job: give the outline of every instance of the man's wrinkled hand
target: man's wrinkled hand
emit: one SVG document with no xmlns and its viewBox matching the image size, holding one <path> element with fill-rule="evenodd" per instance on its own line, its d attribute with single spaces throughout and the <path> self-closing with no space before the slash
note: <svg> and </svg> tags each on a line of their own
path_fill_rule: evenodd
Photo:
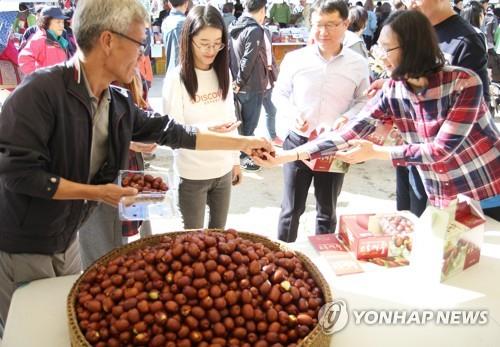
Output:
<svg viewBox="0 0 500 347">
<path fill-rule="evenodd" d="M 124 197 L 137 195 L 139 191 L 135 188 L 129 187 L 121 187 L 115 184 L 107 184 L 100 186 L 100 199 L 98 200 L 115 207 L 119 204 L 120 200 Z"/>
</svg>

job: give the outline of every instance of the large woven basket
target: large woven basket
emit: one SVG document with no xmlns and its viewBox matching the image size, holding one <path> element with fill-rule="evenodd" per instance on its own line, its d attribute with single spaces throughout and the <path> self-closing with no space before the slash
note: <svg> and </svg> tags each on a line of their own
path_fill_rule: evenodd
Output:
<svg viewBox="0 0 500 347">
<path fill-rule="evenodd" d="M 78 325 L 75 306 L 78 288 L 81 281 L 89 271 L 97 265 L 102 265 L 106 264 L 111 260 L 117 257 L 128 253 L 134 250 L 157 244 L 163 236 L 167 235 L 172 237 L 199 230 L 187 230 L 167 233 L 144 238 L 116 249 L 108 253 L 100 258 L 89 267 L 78 279 L 72 287 L 67 299 L 67 310 L 70 334 L 71 347 L 91 347 L 91 345 L 87 342 Z M 305 267 L 322 291 L 325 302 L 331 302 L 333 299 L 330 288 L 323 276 L 310 259 L 300 252 L 293 251 L 296 255 L 303 263 Z M 302 341 L 300 347 L 330 347 L 331 335 L 325 335 L 318 324 Z M 238 231 L 238 235 L 242 238 L 261 243 L 265 246 L 272 250 L 280 250 L 284 251 L 291 250 L 284 245 L 264 237 L 256 234 Z M 221 230 L 208 230 L 215 232 L 224 232 Z"/>
</svg>

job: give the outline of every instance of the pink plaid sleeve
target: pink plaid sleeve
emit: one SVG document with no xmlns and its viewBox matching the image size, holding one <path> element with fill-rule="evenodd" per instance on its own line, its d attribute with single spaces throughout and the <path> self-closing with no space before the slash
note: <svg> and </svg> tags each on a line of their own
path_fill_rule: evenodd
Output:
<svg viewBox="0 0 500 347">
<path fill-rule="evenodd" d="M 437 124 L 434 126 L 439 126 L 439 130 L 434 138 L 432 142 L 417 144 L 410 144 L 398 147 L 391 153 L 393 165 L 432 164 L 447 160 L 463 143 L 475 125 L 477 119 L 482 107 L 485 107 L 482 101 L 482 87 L 481 82 L 476 75 L 472 75 L 466 72 L 462 72 L 456 77 L 459 79 L 453 91 L 456 95 L 454 103 L 441 125 Z"/>
</svg>

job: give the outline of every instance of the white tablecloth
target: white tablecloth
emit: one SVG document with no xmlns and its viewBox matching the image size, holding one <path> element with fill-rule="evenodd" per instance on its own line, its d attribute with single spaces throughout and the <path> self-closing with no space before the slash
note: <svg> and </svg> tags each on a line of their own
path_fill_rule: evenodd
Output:
<svg viewBox="0 0 500 347">
<path fill-rule="evenodd" d="M 344 299 L 348 302 L 349 310 L 384 309 L 422 310 L 456 309 L 489 310 L 489 320 L 487 324 L 470 326 L 462 325 L 438 325 L 431 323 L 423 325 L 379 325 L 355 324 L 352 314 L 347 327 L 334 335 L 332 343 L 335 347 L 348 346 L 429 346 L 500 346 L 500 227 L 494 223 L 494 228 L 486 227 L 485 240 L 480 263 L 457 275 L 444 283 L 424 284 L 420 283 L 414 278 L 410 267 L 390 269 L 379 268 L 364 273 L 336 277 L 325 260 L 306 242 L 293 245 L 295 249 L 308 255 L 319 268 L 331 286 L 335 297 Z M 5 331 L 2 347 L 68 347 L 69 342 L 66 313 L 66 297 L 77 276 L 68 276 L 57 278 L 35 281 L 17 290 L 14 295 Z"/>
</svg>

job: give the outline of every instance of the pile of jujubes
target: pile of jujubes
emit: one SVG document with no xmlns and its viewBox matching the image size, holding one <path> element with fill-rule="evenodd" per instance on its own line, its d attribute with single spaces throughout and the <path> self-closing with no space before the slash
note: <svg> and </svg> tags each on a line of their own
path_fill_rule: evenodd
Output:
<svg viewBox="0 0 500 347">
<path fill-rule="evenodd" d="M 145 192 L 143 193 L 152 192 L 166 192 L 169 188 L 166 182 L 165 183 L 161 177 L 155 177 L 149 174 L 144 174 L 129 172 L 124 175 L 121 182 L 123 187 L 130 187 L 138 189 L 139 192 Z"/>
<path fill-rule="evenodd" d="M 239 237 L 235 230 L 224 232 L 201 231 L 182 234 L 174 237 L 163 236 L 159 243 L 116 257 L 104 265 L 95 265 L 86 272 L 79 285 L 76 300 L 76 312 L 79 326 L 89 343 L 95 346 L 213 346 L 276 346 L 295 346 L 315 327 L 319 310 L 324 302 L 323 294 L 301 261 L 290 251 L 275 251 L 261 244 Z"/>
</svg>

